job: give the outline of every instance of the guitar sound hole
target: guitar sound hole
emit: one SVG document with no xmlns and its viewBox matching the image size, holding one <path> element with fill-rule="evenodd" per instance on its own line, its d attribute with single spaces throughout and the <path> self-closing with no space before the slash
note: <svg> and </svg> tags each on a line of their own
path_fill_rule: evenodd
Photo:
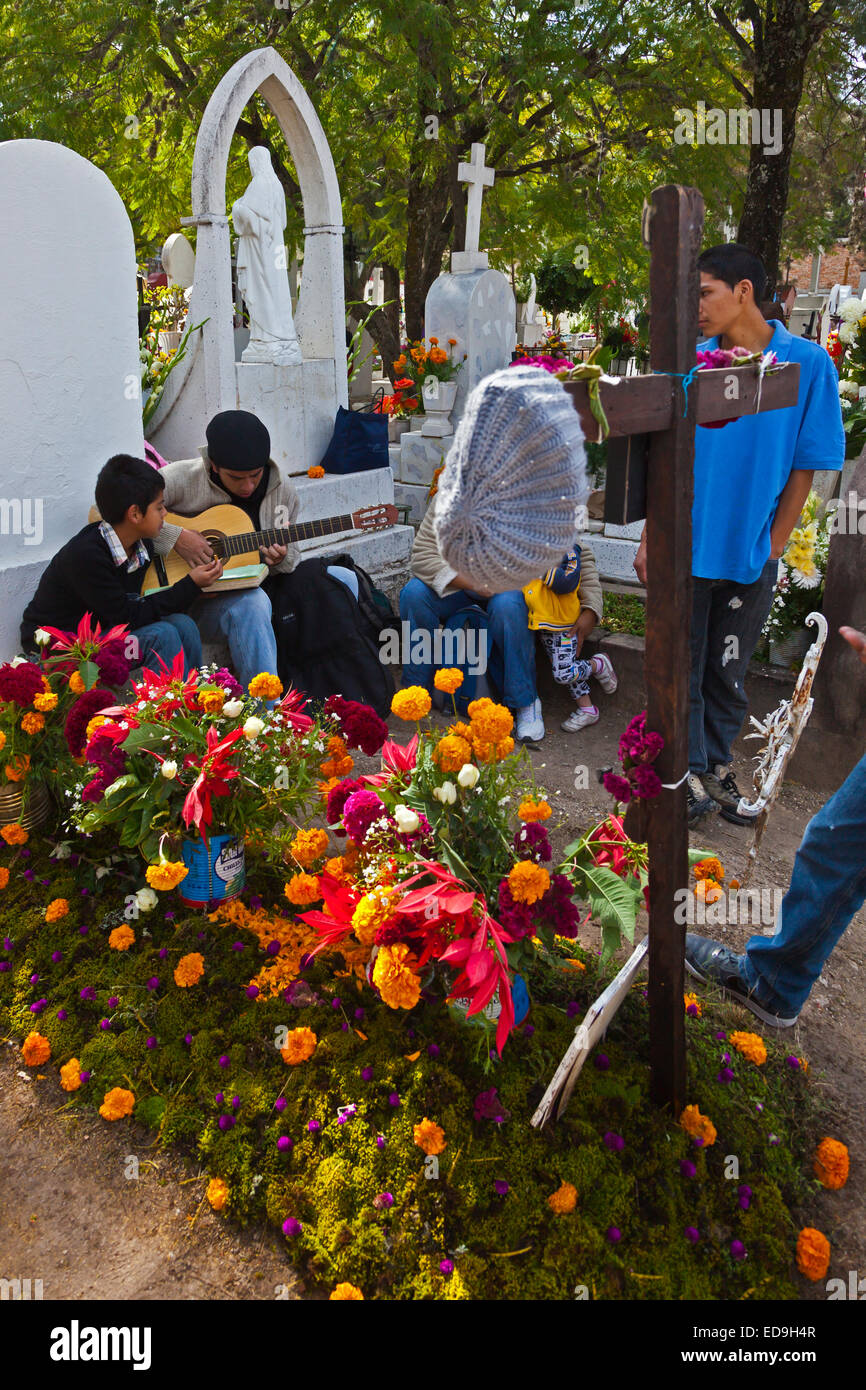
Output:
<svg viewBox="0 0 866 1390">
<path fill-rule="evenodd" d="M 202 533 L 204 537 L 210 545 L 216 558 L 224 559 L 226 554 L 224 533 L 216 531 L 216 532 L 207 531 Z"/>
</svg>

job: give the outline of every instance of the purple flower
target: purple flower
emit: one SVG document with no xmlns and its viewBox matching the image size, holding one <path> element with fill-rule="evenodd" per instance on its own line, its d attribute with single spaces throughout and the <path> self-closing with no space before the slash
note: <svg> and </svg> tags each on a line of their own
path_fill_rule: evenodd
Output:
<svg viewBox="0 0 866 1390">
<path fill-rule="evenodd" d="M 38 973 L 33 973 L 30 977 L 30 983 L 34 986 L 38 981 L 40 977 Z"/>
<path fill-rule="evenodd" d="M 522 826 L 516 833 L 513 840 L 513 846 L 516 854 L 523 859 L 532 859 L 537 862 L 549 862 L 552 857 L 552 851 L 547 831 L 541 823 L 530 823 Z"/>
<path fill-rule="evenodd" d="M 432 1043 L 428 1045 L 427 1050 L 429 1056 L 434 1059 L 439 1057 L 441 1050 L 437 1044 Z"/>
<path fill-rule="evenodd" d="M 573 1000 L 568 1003 L 566 1010 L 566 1014 L 569 1019 L 573 1018 L 581 1011 L 581 1004 L 577 1001 Z"/>
<path fill-rule="evenodd" d="M 153 976 L 146 981 L 146 988 L 152 992 L 159 988 L 160 984 L 159 977 Z"/>
<path fill-rule="evenodd" d="M 496 1193 L 500 1196 L 506 1196 L 511 1187 L 508 1182 L 504 1180 L 494 1180 L 494 1186 Z"/>
<path fill-rule="evenodd" d="M 162 959 L 166 959 L 168 955 L 168 949 L 163 947 L 159 949 L 158 953 L 158 958 Z"/>
<path fill-rule="evenodd" d="M 218 1065 L 223 1068 L 227 1068 L 230 1064 L 230 1058 L 224 1054 L 219 1057 L 218 1061 Z"/>
<path fill-rule="evenodd" d="M 354 1018 L 359 1021 L 363 1020 L 365 1016 L 365 1010 L 363 1007 L 359 1007 L 354 1010 Z"/>
<path fill-rule="evenodd" d="M 188 1046 L 192 1045 L 193 1037 L 191 1033 L 187 1033 L 184 1037 L 183 1042 Z"/>
<path fill-rule="evenodd" d="M 335 996 L 332 1000 L 331 1005 L 332 1009 L 336 1010 L 341 1007 L 341 1000 L 339 996 Z"/>
<path fill-rule="evenodd" d="M 679 1165 L 681 1175 L 688 1178 L 694 1177 L 697 1171 L 696 1166 L 691 1160 L 685 1159 L 681 1159 Z"/>
<path fill-rule="evenodd" d="M 608 1228 L 606 1235 L 609 1241 L 614 1244 L 618 1243 L 621 1239 L 621 1233 L 620 1229 L 614 1226 Z"/>
<path fill-rule="evenodd" d="M 702 1147 L 704 1143 L 703 1137 L 699 1135 L 695 1135 L 692 1139 L 693 1145 L 698 1148 Z"/>
<path fill-rule="evenodd" d="M 235 951 L 242 951 L 245 947 L 245 943 L 241 942 L 236 942 L 232 944 L 231 949 Z"/>
<path fill-rule="evenodd" d="M 175 913 L 172 911 L 167 911 L 164 915 L 164 920 L 168 921 L 172 921 L 175 917 Z"/>
<path fill-rule="evenodd" d="M 60 963 L 63 959 L 63 953 L 58 950 L 52 953 L 51 957 L 52 963 Z"/>
<path fill-rule="evenodd" d="M 381 800 L 374 792 L 367 790 L 359 790 L 351 793 L 344 805 L 342 815 L 344 825 L 351 839 L 358 843 L 363 840 L 371 823 L 385 814 L 385 809 Z"/>
<path fill-rule="evenodd" d="M 365 1066 L 361 1072 L 361 1078 L 366 1082 L 370 1081 L 374 1075 L 372 1066 Z"/>
<path fill-rule="evenodd" d="M 732 1257 L 736 1260 L 743 1260 L 746 1256 L 746 1250 L 744 1244 L 738 1239 L 731 1241 L 729 1249 Z"/>
<path fill-rule="evenodd" d="M 606 1132 L 603 1137 L 603 1141 L 606 1146 L 613 1151 L 618 1152 L 622 1151 L 625 1146 L 625 1140 L 621 1135 L 611 1132 Z"/>
<path fill-rule="evenodd" d="M 281 943 L 277 939 L 273 939 L 266 945 L 266 954 L 272 957 L 277 955 L 280 951 L 281 947 Z"/>
<path fill-rule="evenodd" d="M 383 1192 L 374 1197 L 373 1202 L 373 1206 L 378 1210 L 388 1209 L 393 1206 L 394 1202 L 393 1194 L 389 1192 Z"/>
<path fill-rule="evenodd" d="M 400 1095 L 396 1092 L 392 1092 L 388 1098 L 388 1103 L 393 1107 L 398 1107 L 400 1104 Z"/>
<path fill-rule="evenodd" d="M 80 1072 L 80 1076 L 82 1083 L 87 1082 L 92 1074 L 90 1070 L 83 1070 Z"/>
<path fill-rule="evenodd" d="M 215 1094 L 214 1099 L 216 1104 L 220 1105 L 224 1103 L 224 1094 L 221 1090 Z"/>
<path fill-rule="evenodd" d="M 94 986 L 86 986 L 80 990 L 80 998 L 87 1002 L 94 1002 L 96 998 L 96 991 Z"/>
<path fill-rule="evenodd" d="M 794 1055 L 789 1055 L 786 1059 L 786 1064 L 794 1070 L 798 1070 L 801 1065 L 800 1059 Z"/>
<path fill-rule="evenodd" d="M 235 1116 L 223 1115 L 219 1117 L 218 1124 L 220 1130 L 224 1132 L 232 1128 L 235 1124 Z"/>
<path fill-rule="evenodd" d="M 111 1028 L 111 1022 L 108 1018 L 104 1018 L 100 1020 L 99 1027 L 102 1031 L 109 1031 Z"/>
<path fill-rule="evenodd" d="M 299 970 L 303 971 L 311 964 L 313 957 L 311 953 L 304 953 L 301 957 L 299 963 Z"/>
<path fill-rule="evenodd" d="M 737 1190 L 739 1196 L 752 1197 L 752 1190 L 747 1184 L 741 1184 Z"/>
<path fill-rule="evenodd" d="M 107 1002 L 107 1007 L 113 1009 L 117 1007 L 120 999 L 116 996 L 110 996 Z"/>
<path fill-rule="evenodd" d="M 287 1104 L 286 1097 L 280 1096 L 275 1100 L 274 1108 L 280 1113 L 286 1108 Z"/>
<path fill-rule="evenodd" d="M 386 1145 L 386 1140 L 384 1135 L 378 1134 L 375 1141 L 378 1149 L 382 1150 Z"/>
<path fill-rule="evenodd" d="M 238 1109 L 242 1101 L 238 1095 L 233 1095 L 231 1099 L 231 1104 L 234 1109 Z"/>
<path fill-rule="evenodd" d="M 718 1073 L 717 1080 L 723 1084 L 729 1084 L 735 1080 L 735 1074 L 731 1068 L 726 1066 Z"/>
<path fill-rule="evenodd" d="M 598 1053 L 594 1059 L 594 1065 L 601 1071 L 605 1071 L 609 1069 L 610 1063 L 608 1056 L 603 1053 Z"/>
<path fill-rule="evenodd" d="M 685 1236 L 691 1243 L 696 1244 L 700 1239 L 700 1234 L 696 1227 L 691 1226 L 685 1227 Z"/>
<path fill-rule="evenodd" d="M 14 943 L 12 938 L 5 936 L 3 942 L 3 949 L 6 951 L 12 951 Z"/>
<path fill-rule="evenodd" d="M 312 1134 L 319 1132 L 321 1129 L 321 1123 L 317 1120 L 313 1119 L 308 1122 L 307 1127 L 308 1131 Z"/>
<path fill-rule="evenodd" d="M 254 912 L 258 911 L 262 906 L 262 898 L 256 894 L 252 894 L 250 898 L 250 909 Z"/>
<path fill-rule="evenodd" d="M 89 925 L 82 925 L 79 929 L 79 933 L 82 937 L 88 935 L 89 931 Z M 83 893 L 88 890 L 82 890 Z"/>
<path fill-rule="evenodd" d="M 474 1116 L 476 1120 L 488 1119 L 500 1124 L 510 1118 L 510 1111 L 505 1110 L 497 1093 L 497 1088 L 492 1088 L 477 1095 L 474 1104 Z"/>
<path fill-rule="evenodd" d="M 284 1222 L 282 1226 L 283 1233 L 290 1238 L 296 1237 L 301 1234 L 303 1228 L 301 1223 L 293 1217 L 289 1217 Z"/>
<path fill-rule="evenodd" d="M 738 1199 L 738 1203 L 742 1210 L 748 1210 L 750 1206 L 750 1198 L 747 1196 L 740 1196 Z"/>
<path fill-rule="evenodd" d="M 40 1014 L 47 1005 L 47 1000 L 43 999 L 32 1003 L 29 1007 L 29 1011 L 35 1014 Z"/>
<path fill-rule="evenodd" d="M 246 997 L 252 1000 L 258 996 L 260 992 L 259 987 L 254 984 L 250 984 L 245 990 Z"/>
<path fill-rule="evenodd" d="M 56 1016 L 59 1021 L 64 1022 L 68 1017 L 68 1013 L 64 1008 L 60 1008 L 57 1012 Z"/>
<path fill-rule="evenodd" d="M 349 1026 L 348 1022 L 344 1020 L 341 1024 L 341 1031 L 349 1031 Z"/>
<path fill-rule="evenodd" d="M 525 1037 L 532 1037 L 535 1031 L 535 1026 L 530 1023 L 526 1023 L 523 1028 L 523 1033 Z"/>
<path fill-rule="evenodd" d="M 10 971 L 12 967 L 10 962 L 4 961 L 0 963 L 0 973 L 4 973 Z"/>
<path fill-rule="evenodd" d="M 33 870 L 29 868 L 22 871 L 22 876 L 29 881 L 33 881 L 35 878 L 35 874 Z"/>
<path fill-rule="evenodd" d="M 287 1136 L 280 1136 L 277 1141 L 277 1147 L 279 1151 L 284 1152 L 290 1151 L 293 1147 L 293 1140 Z"/>
<path fill-rule="evenodd" d="M 146 1041 L 146 1047 L 151 1050 L 157 1047 L 157 1040 L 155 1036 L 149 1036 Z"/>
<path fill-rule="evenodd" d="M 698 1006 L 696 1003 L 692 1003 L 687 1006 L 685 1011 L 687 1015 L 694 1017 L 698 1017 Z"/>
<path fill-rule="evenodd" d="M 725 1041 L 727 1036 L 724 1031 L 717 1031 L 714 1035 L 715 1039 L 722 1041 Z"/>
<path fill-rule="evenodd" d="M 439 1266 L 441 1273 L 446 1276 L 450 1276 L 453 1272 L 454 1268 L 453 1262 L 449 1259 L 444 1259 L 440 1262 Z"/>
</svg>

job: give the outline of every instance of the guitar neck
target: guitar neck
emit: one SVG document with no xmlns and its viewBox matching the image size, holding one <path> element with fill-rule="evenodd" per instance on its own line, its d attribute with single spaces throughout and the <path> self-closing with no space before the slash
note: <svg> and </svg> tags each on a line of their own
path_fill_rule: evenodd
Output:
<svg viewBox="0 0 866 1390">
<path fill-rule="evenodd" d="M 323 537 L 337 533 L 355 529 L 351 513 L 338 516 L 320 519 L 283 528 L 276 528 L 237 535 L 226 535 L 221 543 L 227 559 L 232 557 L 275 545 L 282 545 L 314 538 Z"/>
</svg>

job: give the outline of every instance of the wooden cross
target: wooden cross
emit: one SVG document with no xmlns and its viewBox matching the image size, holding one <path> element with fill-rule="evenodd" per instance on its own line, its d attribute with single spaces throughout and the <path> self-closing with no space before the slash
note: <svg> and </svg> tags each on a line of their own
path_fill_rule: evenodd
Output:
<svg viewBox="0 0 866 1390">
<path fill-rule="evenodd" d="M 677 1116 L 686 1104 L 684 981 L 685 927 L 674 920 L 675 892 L 688 883 L 686 790 L 683 778 L 688 766 L 689 653 L 692 577 L 691 517 L 696 423 L 733 418 L 796 404 L 800 364 L 790 363 L 760 381 L 757 366 L 697 372 L 684 394 L 684 380 L 695 364 L 699 293 L 697 261 L 703 227 L 703 200 L 698 190 L 669 184 L 654 191 L 649 215 L 650 275 L 650 363 L 653 374 L 628 378 L 598 388 L 613 438 L 647 434 L 649 447 L 632 449 L 630 457 L 608 462 L 607 488 L 625 497 L 639 497 L 645 486 L 647 529 L 647 613 L 645 669 L 648 698 L 647 725 L 664 737 L 664 748 L 654 765 L 663 783 L 678 784 L 639 806 L 649 848 L 649 979 L 651 1096 L 656 1103 L 670 1105 Z M 585 382 L 566 383 L 589 440 L 598 436 Z M 632 472 L 630 480 L 621 476 L 623 466 Z"/>
<path fill-rule="evenodd" d="M 487 252 L 479 252 L 481 208 L 484 188 L 494 185 L 495 171 L 484 164 L 485 148 L 484 143 L 472 143 L 470 162 L 459 162 L 457 176 L 459 181 L 469 183 L 464 251 L 452 253 L 451 266 L 452 274 L 488 267 Z"/>
</svg>

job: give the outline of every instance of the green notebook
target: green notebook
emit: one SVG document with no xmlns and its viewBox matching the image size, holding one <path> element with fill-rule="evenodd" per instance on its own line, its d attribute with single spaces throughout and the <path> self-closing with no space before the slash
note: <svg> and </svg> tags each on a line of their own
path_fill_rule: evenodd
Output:
<svg viewBox="0 0 866 1390">
<path fill-rule="evenodd" d="M 267 566 L 261 563 L 244 566 L 238 566 L 225 571 L 219 580 L 214 583 L 206 592 L 213 592 L 223 583 L 228 580 L 234 581 L 241 580 L 256 580 L 264 576 L 267 572 Z M 154 586 L 142 591 L 145 596 L 163 591 L 166 588 L 172 586 Z"/>
</svg>

